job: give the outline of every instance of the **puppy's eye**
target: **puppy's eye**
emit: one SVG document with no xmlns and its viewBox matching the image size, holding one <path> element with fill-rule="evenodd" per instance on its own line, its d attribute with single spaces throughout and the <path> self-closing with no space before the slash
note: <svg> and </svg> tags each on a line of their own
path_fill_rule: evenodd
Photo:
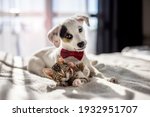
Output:
<svg viewBox="0 0 150 117">
<path fill-rule="evenodd" d="M 65 38 L 70 39 L 74 38 L 73 37 L 71 34 L 67 33 L 66 32 Z"/>
<path fill-rule="evenodd" d="M 79 32 L 80 34 L 83 30 L 83 28 L 81 27 L 79 27 Z"/>
</svg>

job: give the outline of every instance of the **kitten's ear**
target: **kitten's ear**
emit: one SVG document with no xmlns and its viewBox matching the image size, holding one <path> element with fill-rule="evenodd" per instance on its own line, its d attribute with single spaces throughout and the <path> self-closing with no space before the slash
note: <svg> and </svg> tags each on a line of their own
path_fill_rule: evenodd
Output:
<svg viewBox="0 0 150 117">
<path fill-rule="evenodd" d="M 89 26 L 90 26 L 89 19 L 89 17 L 85 15 L 77 15 L 74 17 L 77 21 L 82 22 L 86 21 L 84 22 Z"/>
<path fill-rule="evenodd" d="M 60 26 L 58 25 L 49 30 L 48 35 L 47 33 L 48 37 L 48 39 L 51 40 L 49 41 L 53 43 L 55 47 L 59 47 L 60 45 L 60 37 L 59 36 Z"/>
</svg>

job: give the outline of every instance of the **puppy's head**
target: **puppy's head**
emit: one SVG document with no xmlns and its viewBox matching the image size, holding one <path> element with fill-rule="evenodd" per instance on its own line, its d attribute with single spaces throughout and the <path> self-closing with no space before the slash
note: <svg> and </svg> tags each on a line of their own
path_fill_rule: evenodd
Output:
<svg viewBox="0 0 150 117">
<path fill-rule="evenodd" d="M 51 30 L 48 33 L 48 37 L 51 42 L 57 47 L 62 46 L 62 48 L 68 49 L 69 50 L 73 50 L 80 51 L 85 49 L 87 43 L 85 39 L 85 31 L 83 27 L 83 23 L 85 22 L 89 27 L 89 20 L 87 16 L 83 16 L 83 15 L 81 16 L 75 16 L 67 19 L 60 25 L 55 27 Z"/>
</svg>

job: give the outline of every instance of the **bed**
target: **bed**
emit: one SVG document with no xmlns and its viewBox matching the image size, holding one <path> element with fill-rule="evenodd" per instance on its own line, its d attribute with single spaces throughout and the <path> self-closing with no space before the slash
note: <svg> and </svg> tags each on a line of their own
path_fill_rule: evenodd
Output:
<svg viewBox="0 0 150 117">
<path fill-rule="evenodd" d="M 9 54 L 4 52 L 0 52 L 0 100 L 8 100 L 17 99 L 26 100 L 30 99 L 37 100 L 44 100 L 42 99 L 51 100 L 67 100 L 75 99 L 98 100 L 118 100 L 116 99 L 123 100 L 150 100 L 150 48 L 146 46 L 143 47 L 129 47 L 125 48 L 122 52 L 106 54 L 94 55 L 89 55 L 90 59 L 98 60 L 98 64 L 94 66 L 105 75 L 109 77 L 114 77 L 118 79 L 119 84 L 114 84 L 106 81 L 97 77 L 93 77 L 89 83 L 85 84 L 80 87 L 64 87 L 50 88 L 49 86 L 53 81 L 41 77 L 34 74 L 29 73 L 27 70 L 15 68 L 14 66 L 22 67 L 27 63 L 23 58 L 16 56 L 15 57 Z"/>
</svg>

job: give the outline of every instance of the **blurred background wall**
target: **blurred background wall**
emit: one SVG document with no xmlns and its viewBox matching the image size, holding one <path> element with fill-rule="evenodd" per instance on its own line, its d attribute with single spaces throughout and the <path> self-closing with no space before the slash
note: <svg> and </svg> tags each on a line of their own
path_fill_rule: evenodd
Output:
<svg viewBox="0 0 150 117">
<path fill-rule="evenodd" d="M 3 51 L 14 54 L 15 55 L 27 56 L 29 55 L 38 49 L 43 47 L 44 45 L 45 47 L 45 42 L 46 38 L 45 34 L 46 32 L 44 24 L 45 20 L 45 4 L 44 0 L 38 0 L 38 4 L 37 1 L 37 0 L 0 0 L 0 50 Z"/>
<path fill-rule="evenodd" d="M 124 0 L 126 1 L 118 0 L 0 0 L 0 51 L 4 51 L 15 55 L 19 55 L 24 57 L 29 56 L 34 52 L 42 48 L 47 46 L 51 46 L 47 38 L 47 34 L 48 30 L 66 18 L 77 13 L 83 13 L 89 15 L 91 27 L 86 27 L 87 35 L 86 33 L 88 44 L 87 51 L 94 54 L 107 53 L 121 51 L 124 47 L 129 46 L 146 45 L 150 45 L 150 14 L 149 16 L 150 8 L 150 0 Z"/>
</svg>

